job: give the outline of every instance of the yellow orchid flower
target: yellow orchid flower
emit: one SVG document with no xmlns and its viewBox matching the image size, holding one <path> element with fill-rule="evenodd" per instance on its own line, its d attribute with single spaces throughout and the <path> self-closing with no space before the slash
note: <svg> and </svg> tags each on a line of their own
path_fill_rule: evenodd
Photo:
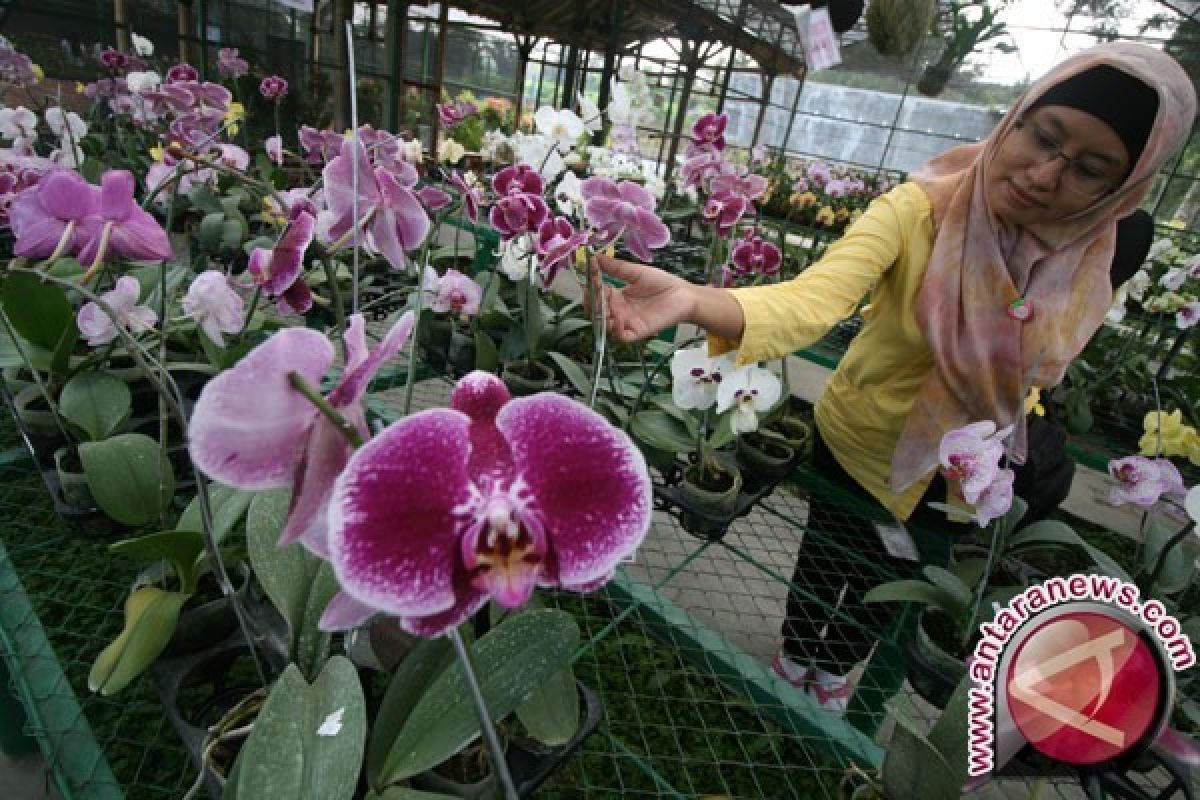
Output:
<svg viewBox="0 0 1200 800">
<path fill-rule="evenodd" d="M 1044 407 L 1040 402 L 1040 388 L 1032 385 L 1024 402 L 1024 411 L 1027 415 L 1032 412 L 1038 416 L 1045 416 L 1045 411 Z"/>
<path fill-rule="evenodd" d="M 165 147 L 164 149 L 161 144 L 150 148 L 149 153 L 154 161 L 160 163 L 165 160 Z"/>
<path fill-rule="evenodd" d="M 237 134 L 239 127 L 238 123 L 245 117 L 245 113 L 244 104 L 234 101 L 229 103 L 229 108 L 223 118 L 223 122 L 228 126 L 227 130 L 227 134 L 231 137 Z"/>
<path fill-rule="evenodd" d="M 31 69 L 37 80 L 40 81 L 44 79 L 45 75 L 43 68 L 37 64 L 32 64 Z"/>
<path fill-rule="evenodd" d="M 836 220 L 835 214 L 830 206 L 823 206 L 817 213 L 813 222 L 817 225 L 829 226 L 833 225 Z"/>
<path fill-rule="evenodd" d="M 1182 412 L 1177 409 L 1168 413 L 1153 411 L 1147 413 L 1144 419 L 1144 434 L 1139 441 L 1140 454 L 1147 456 L 1175 456 L 1185 454 L 1188 450 L 1188 431 L 1193 429 L 1182 422 Z"/>
</svg>

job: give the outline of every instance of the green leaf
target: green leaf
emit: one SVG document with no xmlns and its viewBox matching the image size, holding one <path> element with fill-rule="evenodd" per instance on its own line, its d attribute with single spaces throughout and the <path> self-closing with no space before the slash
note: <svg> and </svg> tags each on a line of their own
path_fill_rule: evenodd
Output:
<svg viewBox="0 0 1200 800">
<path fill-rule="evenodd" d="M 516 716 L 535 740 L 547 746 L 560 746 L 570 741 L 579 729 L 580 711 L 579 691 L 573 669 L 568 665 L 549 677 L 530 699 L 515 709 Z"/>
<path fill-rule="evenodd" d="M 225 214 L 219 210 L 206 215 L 202 220 L 197 233 L 198 244 L 201 250 L 212 252 L 219 251 L 224 231 Z"/>
<path fill-rule="evenodd" d="M 204 536 L 200 532 L 175 530 L 150 534 L 145 536 L 115 542 L 109 546 L 109 552 L 133 560 L 147 562 L 165 560 L 171 563 L 177 576 L 183 585 L 183 592 L 190 593 L 195 590 L 196 572 L 196 564 L 205 552 Z"/>
<path fill-rule="evenodd" d="M 955 620 L 963 618 L 967 612 L 967 608 L 959 602 L 959 598 L 941 587 L 919 580 L 897 580 L 876 586 L 864 595 L 863 601 L 868 603 L 879 602 L 910 602 L 919 603 L 935 607 Z"/>
<path fill-rule="evenodd" d="M 581 366 L 573 360 L 561 353 L 550 350 L 547 355 L 552 359 L 575 389 L 585 398 L 591 397 L 591 381 Z"/>
<path fill-rule="evenodd" d="M 177 592 L 169 592 L 153 586 L 145 586 L 131 593 L 125 604 L 125 624 L 121 634 L 100 653 L 89 674 L 88 685 L 90 690 L 106 696 L 121 690 L 137 677 L 157 659 L 173 635 L 181 607 L 191 595 Z"/>
<path fill-rule="evenodd" d="M 353 664 L 344 657 L 334 656 L 312 685 L 307 684 L 295 665 L 289 665 L 270 692 L 238 757 L 226 796 L 231 789 L 235 796 L 256 800 L 346 800 L 354 795 L 363 755 L 366 730 L 366 711 L 361 684 Z"/>
<path fill-rule="evenodd" d="M 579 629 L 569 614 L 556 610 L 537 610 L 516 615 L 492 630 L 471 648 L 483 696 L 493 720 L 499 721 L 528 699 L 555 673 L 567 664 L 579 641 Z M 479 724 L 470 694 L 465 685 L 461 665 L 457 663 L 442 674 L 421 698 L 394 742 L 382 772 L 382 783 L 394 783 L 438 765 L 460 751 L 479 735 Z"/>
<path fill-rule="evenodd" d="M 971 589 L 954 574 L 943 568 L 933 565 L 927 565 L 921 572 L 930 583 L 948 592 L 963 609 L 971 607 L 973 598 Z"/>
<path fill-rule="evenodd" d="M 127 419 L 131 411 L 131 391 L 126 383 L 106 373 L 88 371 L 77 374 L 63 387 L 59 402 L 60 412 L 67 420 L 84 431 L 93 441 L 109 437 Z"/>
<path fill-rule="evenodd" d="M 188 193 L 188 200 L 196 210 L 206 213 L 223 213 L 221 203 L 210 186 L 204 183 L 196 183 Z"/>
<path fill-rule="evenodd" d="M 213 528 L 213 538 L 218 545 L 245 514 L 256 493 L 216 483 L 210 483 L 208 492 Z M 176 526 L 176 530 L 204 530 L 198 495 L 187 505 Z"/>
<path fill-rule="evenodd" d="M 696 450 L 696 441 L 688 435 L 687 428 L 663 411 L 651 410 L 639 412 L 631 417 L 630 433 L 636 441 L 660 450 L 679 453 L 689 453 Z"/>
<path fill-rule="evenodd" d="M 1078 434 L 1085 433 L 1091 429 L 1094 422 L 1087 395 L 1082 388 L 1073 387 L 1064 392 L 1063 405 L 1066 417 L 1066 427 L 1071 433 Z"/>
<path fill-rule="evenodd" d="M 367 749 L 366 767 L 368 783 L 373 786 L 379 785 L 379 778 L 396 738 L 415 707 L 433 681 L 453 663 L 455 656 L 451 642 L 445 636 L 434 639 L 422 639 L 400 663 L 392 677 L 373 724 Z"/>
<path fill-rule="evenodd" d="M 1195 563 L 1200 554 L 1200 542 L 1195 535 L 1187 535 L 1168 551 L 1163 567 L 1151 590 L 1155 593 L 1172 594 L 1183 590 L 1188 587 L 1195 571 Z M 1147 526 L 1142 569 L 1147 577 L 1158 562 L 1160 553 L 1176 532 L 1166 527 L 1157 515 L 1151 515 Z"/>
<path fill-rule="evenodd" d="M 42 282 L 36 274 L 13 272 L 7 275 L 4 282 L 2 304 L 13 327 L 21 337 L 46 350 L 54 351 L 67 331 L 74 327 L 74 314 L 64 291 L 57 286 Z"/>
<path fill-rule="evenodd" d="M 126 433 L 101 441 L 81 444 L 78 449 L 88 486 L 101 510 L 119 522 L 132 526 L 144 525 L 159 517 L 162 498 L 172 496 L 174 489 L 174 477 L 169 463 L 160 462 L 160 445 L 145 434 Z"/>
<path fill-rule="evenodd" d="M 327 604 L 339 587 L 329 564 L 313 555 L 298 542 L 280 548 L 278 541 L 289 512 L 290 489 L 259 492 L 251 501 L 247 527 L 247 543 L 251 565 L 268 596 L 287 622 L 291 633 L 290 656 L 306 675 L 316 675 L 328 655 L 331 635 L 320 631 L 317 624 Z"/>
<path fill-rule="evenodd" d="M 732 428 L 732 419 L 734 411 L 730 410 L 729 412 L 719 415 L 716 419 L 716 423 L 713 430 L 708 439 L 709 446 L 714 449 L 719 449 L 732 442 L 736 435 Z"/>
<path fill-rule="evenodd" d="M 50 371 L 55 374 L 60 375 L 66 374 L 72 361 L 72 354 L 80 339 L 80 335 L 73 317 L 63 332 L 54 350 L 51 359 Z"/>
<path fill-rule="evenodd" d="M 543 313 L 543 305 L 538 296 L 536 290 L 522 282 L 518 287 L 519 300 L 522 308 L 524 321 L 525 345 L 529 353 L 536 356 L 545 328 Z M 529 280 L 533 280 L 532 273 Z"/>
<path fill-rule="evenodd" d="M 475 330 L 474 336 L 476 360 L 475 365 L 476 369 L 492 373 L 497 372 L 499 368 L 499 357 L 497 345 L 493 339 L 482 330 Z"/>
<path fill-rule="evenodd" d="M 15 340 L 10 334 L 6 326 L 0 325 L 0 368 L 19 367 L 26 366 L 26 356 L 35 369 L 48 371 L 51 366 L 52 353 L 23 339 Z"/>
<path fill-rule="evenodd" d="M 384 789 L 382 793 L 368 792 L 365 800 L 458 800 L 458 796 L 419 790 L 404 786 L 390 786 Z"/>
</svg>

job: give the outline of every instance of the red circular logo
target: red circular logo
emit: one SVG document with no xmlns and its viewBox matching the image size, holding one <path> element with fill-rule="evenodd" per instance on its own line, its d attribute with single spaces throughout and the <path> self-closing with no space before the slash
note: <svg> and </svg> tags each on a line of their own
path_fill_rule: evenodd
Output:
<svg viewBox="0 0 1200 800">
<path fill-rule="evenodd" d="M 1101 613 L 1082 611 L 1060 615 L 1040 625 L 1021 643 L 1009 665 L 1005 684 L 1012 718 L 1024 738 L 1047 756 L 1074 765 L 1094 764 L 1120 755 L 1136 745 L 1157 720 L 1162 686 L 1158 662 L 1152 650 L 1138 633 L 1120 620 Z"/>
</svg>

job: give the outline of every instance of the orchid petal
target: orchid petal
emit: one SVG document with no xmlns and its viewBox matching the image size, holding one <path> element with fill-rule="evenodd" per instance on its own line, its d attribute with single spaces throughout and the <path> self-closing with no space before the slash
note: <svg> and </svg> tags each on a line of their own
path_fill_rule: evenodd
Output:
<svg viewBox="0 0 1200 800">
<path fill-rule="evenodd" d="M 412 331 L 416 319 L 413 311 L 408 311 L 397 320 L 376 349 L 361 359 L 356 366 L 347 368 L 338 384 L 328 398 L 336 408 L 344 408 L 360 401 L 370 382 L 382 366 L 394 357 L 404 345 Z M 361 315 L 353 315 L 361 320 Z"/>
<path fill-rule="evenodd" d="M 296 315 L 305 313 L 313 306 L 313 299 L 311 291 L 307 283 L 302 279 L 298 279 L 277 298 L 276 305 L 282 315 Z"/>
<path fill-rule="evenodd" d="M 319 629 L 324 632 L 337 632 L 350 630 L 360 627 L 376 614 L 377 610 L 356 600 L 344 591 L 339 591 L 331 599 L 327 605 L 318 623 Z"/>
<path fill-rule="evenodd" d="M 511 445 L 515 467 L 528 486 L 551 542 L 556 572 L 552 577 L 561 583 L 578 584 L 593 581 L 611 572 L 619 562 L 634 552 L 649 529 L 652 511 L 652 488 L 645 460 L 628 436 L 586 406 L 560 395 L 544 393 L 507 402 L 496 417 L 496 426 Z"/>
<path fill-rule="evenodd" d="M 296 371 L 311 385 L 317 385 L 334 360 L 333 346 L 323 334 L 303 328 L 292 328 L 279 332 L 252 351 L 232 368 L 218 375 L 205 386 L 196 405 L 191 422 L 189 452 L 194 463 L 208 475 L 231 486 L 252 490 L 290 486 L 294 476 L 294 465 L 318 411 L 289 384 L 288 372 Z"/>
<path fill-rule="evenodd" d="M 354 450 L 341 432 L 325 416 L 318 416 L 313 423 L 303 456 L 297 461 L 291 506 L 287 521 L 278 541 L 279 547 L 300 540 L 309 551 L 324 559 L 329 559 L 328 532 L 328 509 L 334 483 L 344 468 Z"/>
<path fill-rule="evenodd" d="M 329 511 L 330 559 L 343 589 L 360 602 L 399 617 L 427 616 L 462 607 L 469 578 L 460 566 L 454 509 L 469 499 L 470 481 L 467 471 L 467 434 L 469 418 L 451 409 L 430 409 L 397 421 L 357 450 L 336 483 Z"/>
</svg>

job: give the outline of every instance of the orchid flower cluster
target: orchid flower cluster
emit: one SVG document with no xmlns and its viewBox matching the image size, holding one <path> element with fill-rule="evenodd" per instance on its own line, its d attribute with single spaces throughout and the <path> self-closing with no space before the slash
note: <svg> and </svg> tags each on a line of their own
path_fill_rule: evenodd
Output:
<svg viewBox="0 0 1200 800">
<path fill-rule="evenodd" d="M 402 418 L 370 439 L 362 400 L 372 376 L 404 346 L 416 320 L 410 311 L 395 323 L 374 352 L 367 349 L 362 315 L 354 315 L 344 337 L 348 360 L 336 387 L 317 405 L 298 386 L 316 387 L 335 361 L 333 347 L 323 335 L 301 327 L 280 331 L 206 386 L 194 412 L 190 449 L 195 463 L 213 478 L 242 489 L 292 488 L 291 510 L 280 539 L 280 546 L 296 541 L 333 566 L 342 590 L 325 610 L 320 626 L 327 630 L 352 629 L 379 612 L 396 618 L 404 629 L 424 637 L 443 634 L 478 611 L 491 598 L 508 609 L 524 605 L 537 585 L 587 592 L 607 583 L 619 563 L 633 553 L 649 528 L 652 507 L 650 482 L 644 459 L 625 434 L 582 405 L 550 392 L 514 400 L 497 377 L 477 371 L 457 382 L 448 408 L 430 409 Z M 270 419 L 272 424 L 247 427 L 247 419 Z"/>
<path fill-rule="evenodd" d="M 714 408 L 717 414 L 730 413 L 730 428 L 735 435 L 757 431 L 759 425 L 759 416 L 771 409 L 779 402 L 782 392 L 782 384 L 779 378 L 769 370 L 757 365 L 736 366 L 736 353 L 729 353 L 714 357 L 708 355 L 707 344 L 700 347 L 676 350 L 671 359 L 672 400 L 679 409 L 686 410 L 707 411 Z"/>
<path fill-rule="evenodd" d="M 894 187 L 896 180 L 891 176 L 818 160 L 802 159 L 786 159 L 780 155 L 769 164 L 770 187 L 763 203 L 765 210 L 773 216 L 785 217 L 810 226 L 840 233 L 857 219 L 872 200 Z"/>
<path fill-rule="evenodd" d="M 1181 409 L 1175 409 L 1169 412 L 1159 411 L 1148 412 L 1143 419 L 1144 432 L 1138 443 L 1140 456 L 1186 457 L 1193 466 L 1200 466 L 1200 434 L 1194 426 L 1184 423 Z"/>
<path fill-rule="evenodd" d="M 1012 505 L 1015 473 L 1011 468 L 1001 468 L 1000 463 L 1005 451 L 1005 442 L 1013 433 L 1013 425 L 997 431 L 994 421 L 982 420 L 945 433 L 939 445 L 939 462 L 943 474 L 966 503 L 974 507 L 974 520 L 979 527 L 986 527 L 992 520 L 1003 516 Z"/>
<path fill-rule="evenodd" d="M 1117 324 L 1123 320 L 1130 301 L 1152 314 L 1173 315 L 1175 328 L 1186 331 L 1200 321 L 1200 253 L 1188 253 L 1180 249 L 1172 239 L 1163 237 L 1152 244 L 1145 263 L 1116 293 L 1107 318 L 1110 323 Z"/>
</svg>

